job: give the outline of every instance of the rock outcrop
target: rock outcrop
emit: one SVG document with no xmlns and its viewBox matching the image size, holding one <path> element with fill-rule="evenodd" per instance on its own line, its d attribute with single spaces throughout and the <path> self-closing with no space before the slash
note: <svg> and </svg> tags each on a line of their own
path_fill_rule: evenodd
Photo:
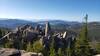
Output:
<svg viewBox="0 0 100 56">
<path fill-rule="evenodd" d="M 5 39 L 5 38 L 9 40 L 15 41 L 16 39 L 20 40 L 24 39 L 23 40 L 27 42 L 31 42 L 35 39 L 33 38 L 37 38 L 38 37 L 40 33 L 39 28 L 39 26 L 34 29 L 32 26 L 28 25 L 25 25 L 18 27 L 14 30 L 13 30 L 1 38 L 0 40 Z M 37 30 L 37 28 L 38 28 L 38 29 Z"/>
<path fill-rule="evenodd" d="M 47 35 L 51 33 L 51 28 L 49 22 L 46 22 L 45 31 L 45 37 L 49 36 Z"/>
</svg>

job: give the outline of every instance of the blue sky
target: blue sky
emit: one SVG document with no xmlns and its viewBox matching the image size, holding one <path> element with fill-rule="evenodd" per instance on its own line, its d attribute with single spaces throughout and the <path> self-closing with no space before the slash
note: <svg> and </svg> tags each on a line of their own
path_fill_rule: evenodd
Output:
<svg viewBox="0 0 100 56">
<path fill-rule="evenodd" d="M 29 21 L 40 20 L 59 20 L 74 21 L 82 21 L 82 18 L 86 15 L 84 14 L 88 14 L 89 16 L 89 21 L 100 21 L 100 0 L 0 0 L 0 18 L 7 18 L 12 19 L 10 18 L 14 19 L 19 18 L 17 19 L 31 20 Z"/>
</svg>

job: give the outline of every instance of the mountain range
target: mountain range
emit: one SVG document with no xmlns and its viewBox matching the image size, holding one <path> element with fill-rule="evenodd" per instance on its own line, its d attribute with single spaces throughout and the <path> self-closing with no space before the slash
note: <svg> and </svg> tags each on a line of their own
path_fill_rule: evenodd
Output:
<svg viewBox="0 0 100 56">
<path fill-rule="evenodd" d="M 43 27 L 45 27 L 45 23 L 48 22 L 44 20 L 44 21 L 33 22 L 29 21 L 22 20 L 16 19 L 9 19 L 5 20 L 0 20 L 0 28 L 3 28 L 14 29 L 19 26 L 21 26 L 27 24 L 28 24 L 34 27 L 37 25 L 39 25 Z M 65 32 L 65 29 L 70 30 L 72 30 L 77 31 L 81 29 L 82 23 L 73 21 L 72 22 L 68 21 L 58 20 L 50 20 L 48 21 L 53 29 L 57 29 L 62 31 L 63 29 Z M 99 32 L 100 34 L 100 22 L 89 22 L 88 25 L 89 34 L 89 38 L 94 41 L 94 40 L 99 41 L 100 41 L 100 37 L 99 39 L 100 35 Z"/>
<path fill-rule="evenodd" d="M 46 21 L 42 21 L 34 22 L 22 20 L 16 19 L 9 19 L 5 20 L 0 20 L 0 27 L 8 28 L 13 29 L 19 26 L 26 24 L 32 25 L 33 27 L 38 24 L 44 26 Z M 79 26 L 81 26 L 81 23 L 77 22 L 72 22 L 60 20 L 50 20 L 47 22 L 49 22 L 51 26 L 59 27 L 60 26 L 66 28 L 64 27 L 68 28 L 73 27 L 71 28 L 76 27 L 76 25 Z"/>
</svg>

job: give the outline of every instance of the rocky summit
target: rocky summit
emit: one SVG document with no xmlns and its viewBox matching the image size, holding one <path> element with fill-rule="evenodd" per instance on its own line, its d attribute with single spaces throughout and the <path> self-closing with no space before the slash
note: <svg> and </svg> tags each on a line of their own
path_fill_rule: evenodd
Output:
<svg viewBox="0 0 100 56">
<path fill-rule="evenodd" d="M 99 51 L 95 51 L 95 50 L 89 47 L 88 39 L 84 37 L 88 37 L 87 34 L 88 30 L 87 32 L 87 21 L 84 25 L 85 28 L 82 28 L 82 30 L 78 32 L 76 32 L 72 30 L 67 30 L 59 31 L 52 29 L 51 24 L 48 22 L 46 22 L 45 27 L 40 26 L 42 25 L 37 25 L 34 27 L 30 26 L 32 25 L 27 24 L 19 26 L 16 29 L 12 30 L 11 30 L 7 32 L 6 33 L 5 35 L 1 35 L 0 40 L 0 48 L 1 46 L 0 52 L 0 56 L 52 56 L 52 54 L 59 56 L 62 55 L 60 56 L 66 56 L 67 53 L 67 56 L 73 55 L 77 55 L 76 56 L 80 54 L 76 53 L 78 54 L 75 54 L 77 50 L 78 51 L 79 48 L 84 48 L 88 49 L 86 48 L 90 49 L 86 51 L 89 53 L 91 53 L 91 55 L 86 53 L 83 55 L 85 56 L 85 54 L 90 56 L 95 54 L 98 53 L 99 53 Z M 60 54 L 59 52 L 63 53 L 63 55 Z M 1 31 L 1 34 L 4 34 L 5 32 L 2 33 Z M 69 52 L 71 53 L 73 54 L 69 54 Z M 92 52 L 89 51 L 92 50 Z M 76 49 L 73 48 L 78 48 Z"/>
<path fill-rule="evenodd" d="M 56 47 L 55 45 L 57 51 L 58 49 L 63 47 L 65 44 L 65 48 L 66 47 L 70 46 L 75 39 L 75 36 L 78 35 L 74 32 L 68 31 L 67 33 L 67 31 L 60 33 L 53 31 L 52 30 L 49 22 L 46 22 L 45 27 L 45 28 L 40 27 L 40 25 L 38 25 L 34 27 L 31 27 L 33 26 L 27 24 L 25 25 L 20 26 L 13 30 L 12 30 L 3 36 L 0 40 L 1 40 L 0 42 L 1 42 L 0 44 L 5 44 L 1 46 L 3 46 L 7 48 L 2 48 L 1 47 L 0 52 L 1 50 L 0 55 L 4 56 L 2 55 L 7 56 L 19 56 L 17 55 L 22 56 L 20 55 L 25 56 L 30 56 L 34 55 L 32 56 L 37 55 L 35 56 L 39 55 L 43 55 L 39 53 L 42 50 L 42 48 L 49 50 L 50 49 L 50 45 L 53 37 Z M 22 52 L 22 50 L 27 50 L 24 52 Z M 34 52 L 35 49 L 35 52 L 39 52 L 37 53 L 34 53 Z M 10 49 L 10 48 L 14 48 L 15 49 Z M 42 46 L 37 46 L 40 45 Z M 29 52 L 26 52 L 27 51 Z"/>
</svg>

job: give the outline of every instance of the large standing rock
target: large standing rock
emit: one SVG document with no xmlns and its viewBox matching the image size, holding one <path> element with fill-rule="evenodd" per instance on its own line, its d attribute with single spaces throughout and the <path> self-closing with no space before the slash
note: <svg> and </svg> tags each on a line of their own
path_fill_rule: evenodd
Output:
<svg viewBox="0 0 100 56">
<path fill-rule="evenodd" d="M 45 31 L 45 37 L 48 36 L 49 33 L 50 35 L 51 29 L 49 22 L 46 22 Z"/>
</svg>

